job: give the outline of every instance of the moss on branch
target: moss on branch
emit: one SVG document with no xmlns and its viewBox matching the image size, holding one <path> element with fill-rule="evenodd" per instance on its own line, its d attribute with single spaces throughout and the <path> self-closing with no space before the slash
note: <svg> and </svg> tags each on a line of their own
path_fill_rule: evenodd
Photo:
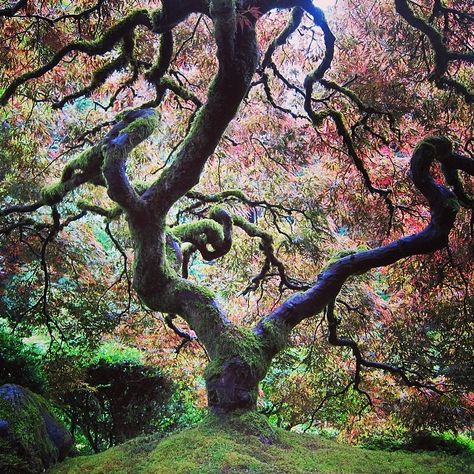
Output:
<svg viewBox="0 0 474 474">
<path fill-rule="evenodd" d="M 174 44 L 172 31 L 167 31 L 162 34 L 159 53 L 151 67 L 145 72 L 145 78 L 150 82 L 158 86 L 161 80 L 170 66 L 173 55 Z"/>
<path fill-rule="evenodd" d="M 82 96 L 88 96 L 106 82 L 107 79 L 115 72 L 120 70 L 125 67 L 128 63 L 133 61 L 134 37 L 133 31 L 124 36 L 121 54 L 116 58 L 108 62 L 93 72 L 92 79 L 89 85 L 71 94 L 66 96 L 58 102 L 53 104 L 53 108 L 58 109 L 62 108 L 66 104 Z"/>
<path fill-rule="evenodd" d="M 67 193 L 87 182 L 104 185 L 101 169 L 104 164 L 104 143 L 109 143 L 115 140 L 113 149 L 114 153 L 110 154 L 110 148 L 106 148 L 108 159 L 124 159 L 131 149 L 150 135 L 156 126 L 156 115 L 151 111 L 129 111 L 123 114 L 120 121 L 109 133 L 104 139 L 97 144 L 83 151 L 76 157 L 68 161 L 64 168 L 59 182 L 45 187 L 41 190 L 42 201 L 48 205 L 59 204 Z M 118 216 L 116 208 L 111 212 L 89 206 L 89 210 L 113 218 Z M 83 209 L 87 210 L 88 205 L 84 204 Z"/>
<path fill-rule="evenodd" d="M 176 226 L 171 229 L 172 234 L 183 242 L 188 242 L 200 246 L 213 243 L 218 244 L 223 242 L 224 238 L 224 234 L 222 226 L 212 219 L 203 219 L 196 222 Z"/>
<path fill-rule="evenodd" d="M 65 196 L 68 191 L 68 188 L 65 183 L 60 182 L 41 188 L 41 196 L 44 203 L 51 206 L 57 204 L 62 201 L 63 197 Z"/>
<path fill-rule="evenodd" d="M 132 212 L 144 206 L 144 202 L 135 189 L 130 183 L 126 174 L 126 159 L 129 153 L 137 146 L 152 134 L 157 124 L 157 116 L 153 109 L 138 109 L 126 113 L 119 122 L 109 133 L 104 139 L 102 147 L 102 152 L 104 156 L 104 162 L 102 167 L 102 171 L 107 184 L 107 190 L 109 197 L 125 210 L 128 212 Z"/>
<path fill-rule="evenodd" d="M 122 209 L 118 206 L 111 208 L 107 209 L 93 204 L 87 200 L 79 200 L 77 203 L 78 208 L 82 210 L 90 212 L 105 217 L 110 220 L 113 220 L 119 217 L 122 213 Z"/>
<path fill-rule="evenodd" d="M 106 137 L 110 142 L 116 141 L 114 144 L 117 144 L 117 139 L 127 136 L 125 142 L 119 144 L 125 149 L 132 148 L 143 141 L 151 135 L 156 127 L 157 123 L 157 115 L 152 109 L 146 109 L 142 110 L 134 110 L 125 112 L 120 118 L 120 122 L 117 127 L 117 129 L 112 129 L 110 136 Z"/>
<path fill-rule="evenodd" d="M 184 100 L 193 102 L 197 107 L 201 107 L 202 103 L 198 97 L 189 90 L 184 87 L 180 85 L 175 81 L 168 77 L 163 77 L 159 84 L 165 88 L 170 90 L 175 93 L 179 97 L 180 97 Z"/>
<path fill-rule="evenodd" d="M 281 321 L 275 321 L 271 322 L 267 321 L 262 324 L 260 336 L 262 336 L 262 343 L 267 350 L 268 355 L 272 355 L 281 351 L 285 348 L 288 343 L 289 336 L 292 329 L 286 325 Z"/>
<path fill-rule="evenodd" d="M 41 77 L 55 67 L 68 55 L 73 52 L 80 52 L 92 56 L 102 55 L 114 48 L 116 44 L 139 25 L 145 26 L 150 29 L 152 28 L 152 22 L 148 10 L 144 9 L 138 9 L 133 11 L 116 24 L 105 31 L 103 35 L 94 40 L 88 41 L 76 41 L 68 44 L 58 51 L 48 63 L 34 70 L 24 73 L 13 80 L 0 97 L 0 105 L 5 105 L 8 101 L 16 92 L 20 86 L 33 79 Z"/>
<path fill-rule="evenodd" d="M 194 191 L 191 191 L 186 194 L 187 198 L 196 199 L 200 201 L 211 203 L 220 203 L 224 201 L 229 198 L 235 198 L 239 200 L 244 202 L 248 201 L 244 193 L 239 189 L 232 189 L 223 191 L 210 195 L 206 195 L 202 193 Z"/>
<path fill-rule="evenodd" d="M 210 219 L 202 219 L 196 222 L 181 224 L 170 229 L 171 233 L 182 242 L 188 242 L 198 249 L 205 260 L 212 260 L 223 256 L 230 250 L 232 243 L 232 220 L 229 214 L 222 208 L 215 206 L 209 212 Z M 208 249 L 209 245 L 213 247 L 213 251 Z"/>
<path fill-rule="evenodd" d="M 102 155 L 100 145 L 96 145 L 83 151 L 75 158 L 68 161 L 64 168 L 59 182 L 43 187 L 41 191 L 42 200 L 45 204 L 50 205 L 58 204 L 66 195 L 69 192 L 85 182 L 93 182 L 99 184 L 101 176 L 100 170 L 103 158 Z"/>
<path fill-rule="evenodd" d="M 76 157 L 68 161 L 63 170 L 61 178 L 61 182 L 65 183 L 65 182 L 69 181 L 76 171 L 80 171 L 91 176 L 99 173 L 103 158 L 100 145 L 96 145 L 83 151 Z"/>
</svg>

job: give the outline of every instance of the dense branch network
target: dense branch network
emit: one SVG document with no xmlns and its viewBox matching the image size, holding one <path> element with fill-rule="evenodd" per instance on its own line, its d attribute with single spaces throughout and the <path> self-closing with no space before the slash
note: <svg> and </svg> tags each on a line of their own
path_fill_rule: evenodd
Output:
<svg viewBox="0 0 474 474">
<path fill-rule="evenodd" d="M 389 197 L 390 190 L 377 188 L 373 183 L 365 166 L 357 151 L 352 137 L 342 113 L 330 106 L 315 110 L 313 104 L 314 100 L 313 93 L 314 85 L 318 83 L 328 90 L 339 93 L 352 101 L 361 112 L 365 114 L 364 121 L 371 115 L 385 116 L 393 128 L 393 117 L 388 113 L 366 104 L 352 91 L 348 87 L 342 86 L 333 81 L 324 78 L 326 72 L 330 69 L 334 56 L 336 38 L 332 32 L 321 9 L 315 6 L 310 2 L 300 2 L 301 6 L 293 9 L 292 15 L 286 27 L 268 48 L 261 63 L 260 72 L 266 95 L 270 103 L 277 109 L 288 113 L 295 118 L 303 118 L 291 110 L 284 109 L 276 103 L 272 96 L 267 75 L 265 69 L 271 68 L 276 77 L 280 79 L 288 88 L 294 90 L 304 98 L 304 109 L 310 121 L 316 129 L 321 126 L 326 119 L 331 119 L 335 125 L 349 156 L 360 173 L 369 192 L 381 196 L 387 204 L 391 221 L 395 207 Z M 316 25 L 321 29 L 324 38 L 325 52 L 322 60 L 316 69 L 305 77 L 304 90 L 291 84 L 283 75 L 273 61 L 272 57 L 277 48 L 282 46 L 290 39 L 292 34 L 299 28 L 305 11 L 310 15 Z"/>
<path fill-rule="evenodd" d="M 450 65 L 462 62 L 474 64 L 474 52 L 469 48 L 465 51 L 456 51 L 448 49 L 447 42 L 445 35 L 434 26 L 414 13 L 407 0 L 395 0 L 396 11 L 402 16 L 409 25 L 419 31 L 428 38 L 434 53 L 434 68 L 431 74 L 431 79 L 440 89 L 450 89 L 462 95 L 467 103 L 474 103 L 474 92 L 457 79 L 450 76 L 449 71 Z M 468 12 L 445 7 L 440 0 L 435 0 L 434 5 L 432 19 L 442 15 L 451 15 L 464 19 L 467 23 L 467 30 L 474 28 L 474 16 Z M 448 22 L 446 21 L 444 33 L 449 32 Z"/>
<path fill-rule="evenodd" d="M 135 10 L 94 41 L 75 41 L 63 47 L 45 64 L 14 79 L 0 97 L 3 106 L 30 81 L 44 76 L 72 53 L 100 56 L 119 48 L 119 55 L 94 73 L 91 83 L 83 89 L 60 99 L 56 107 L 96 90 L 116 71 L 129 65 L 145 68 L 145 77 L 154 88 L 156 99 L 122 115 L 108 133 L 94 145 L 66 164 L 59 182 L 43 189 L 41 197 L 36 203 L 2 209 L 0 216 L 32 212 L 46 205 L 53 209 L 53 224 L 43 250 L 60 229 L 59 216 L 54 211 L 67 195 L 87 183 L 105 187 L 116 208 L 104 209 L 87 202 L 78 203 L 83 212 L 95 212 L 109 219 L 126 216 L 135 250 L 133 288 L 148 308 L 170 315 L 165 322 L 176 332 L 180 332 L 173 322 L 174 315 L 180 315 L 196 333 L 212 360 L 206 372 L 210 405 L 226 409 L 254 406 L 258 381 L 265 375 L 272 358 L 287 344 L 290 331 L 304 319 L 313 317 L 328 307 L 329 342 L 352 349 L 357 365 L 355 384 L 359 387 L 361 366 L 386 370 L 400 376 L 409 386 L 425 386 L 408 378 L 402 370 L 384 363 L 366 360 L 355 342 L 339 337 L 333 313 L 334 301 L 348 278 L 411 256 L 429 253 L 446 246 L 460 203 L 472 208 L 472 198 L 465 193 L 458 175 L 459 171 L 474 176 L 474 160 L 453 152 L 451 143 L 444 138 L 434 137 L 423 140 L 412 155 L 411 172 L 414 184 L 426 199 L 431 211 L 431 222 L 423 231 L 378 248 L 344 257 L 330 266 L 311 284 L 290 278 L 275 251 L 271 234 L 245 219 L 228 211 L 221 204 L 231 197 L 253 206 L 264 206 L 272 212 L 295 210 L 261 201 L 252 201 L 238 191 L 228 191 L 216 196 L 206 196 L 192 190 L 199 182 L 203 169 L 247 95 L 257 72 L 261 75 L 267 95 L 271 97 L 266 70 L 270 67 L 278 77 L 283 78 L 272 60 L 273 53 L 297 30 L 306 11 L 323 33 L 325 52 L 321 62 L 306 78 L 302 89 L 295 87 L 304 100 L 304 110 L 316 129 L 327 118 L 332 119 L 347 150 L 369 191 L 382 196 L 393 213 L 388 190 L 375 187 L 358 153 L 342 114 L 332 107 L 314 108 L 313 91 L 316 83 L 351 100 L 361 112 L 392 119 L 387 113 L 366 104 L 350 89 L 325 78 L 333 60 L 336 40 L 321 10 L 308 0 L 262 0 L 253 2 L 183 0 L 176 2 L 166 0 L 159 11 Z M 227 255 L 232 245 L 234 227 L 240 227 L 249 237 L 259 238 L 265 259 L 263 269 L 253 282 L 253 289 L 268 274 L 270 267 L 276 268 L 283 287 L 300 291 L 259 322 L 253 330 L 245 330 L 231 323 L 212 292 L 188 279 L 189 258 L 197 250 L 206 261 Z M 207 15 L 213 23 L 217 50 L 218 68 L 204 104 L 193 94 L 167 76 L 174 54 L 173 28 L 192 13 Z M 126 165 L 131 151 L 152 135 L 158 125 L 157 108 L 168 90 L 197 106 L 184 139 L 173 152 L 169 161 L 153 183 L 139 190 L 128 178 Z M 289 24 L 270 46 L 259 65 L 256 31 L 257 18 L 248 12 L 250 6 L 257 7 L 261 16 L 275 8 L 293 9 Z M 210 209 L 207 219 L 168 228 L 167 217 L 170 210 L 184 196 L 201 202 L 219 205 Z M 400 13 L 428 36 L 437 52 L 436 80 L 442 84 L 449 60 L 471 60 L 470 56 L 451 52 L 438 44 L 439 36 L 407 12 L 406 2 L 395 0 Z M 139 26 L 162 36 L 159 51 L 153 64 L 141 64 L 135 53 L 134 34 Z M 441 163 L 451 189 L 435 182 L 430 173 L 433 162 Z M 47 300 L 49 278 L 44 264 L 46 293 L 42 302 Z M 17 5 L 2 15 L 11 16 L 23 7 Z M 245 27 L 238 27 L 238 15 L 246 15 Z M 5 233 L 15 230 L 10 223 Z"/>
<path fill-rule="evenodd" d="M 444 186 L 437 184 L 430 175 L 430 167 L 435 160 L 444 163 L 455 169 L 461 169 L 470 175 L 474 176 L 474 160 L 453 153 L 450 142 L 442 138 L 434 137 L 426 139 L 419 144 L 413 155 L 411 163 L 411 171 L 414 184 L 425 197 L 430 205 L 432 219 L 430 224 L 421 232 L 398 240 L 386 246 L 345 257 L 332 265 L 318 277 L 317 283 L 307 292 L 292 297 L 258 324 L 257 330 L 263 334 L 270 332 L 288 332 L 301 321 L 318 313 L 333 302 L 345 282 L 350 276 L 363 273 L 377 267 L 389 265 L 409 256 L 429 253 L 447 246 L 449 234 L 453 227 L 460 204 L 455 193 Z M 332 324 L 333 330 L 329 337 L 334 343 L 338 343 L 333 320 Z M 355 355 L 361 365 L 360 354 L 356 351 Z M 280 349 L 276 345 L 272 350 L 276 352 Z M 355 348 L 351 342 L 350 347 Z"/>
</svg>

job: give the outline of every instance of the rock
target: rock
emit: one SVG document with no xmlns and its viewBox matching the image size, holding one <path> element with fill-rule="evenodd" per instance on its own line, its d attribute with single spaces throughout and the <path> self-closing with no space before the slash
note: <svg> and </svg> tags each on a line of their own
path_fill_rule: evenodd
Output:
<svg viewBox="0 0 474 474">
<path fill-rule="evenodd" d="M 0 387 L 0 472 L 7 474 L 32 474 L 42 472 L 53 464 L 64 459 L 69 452 L 73 444 L 73 439 L 67 430 L 54 416 L 49 405 L 45 399 L 26 388 L 12 384 L 6 384 Z"/>
</svg>

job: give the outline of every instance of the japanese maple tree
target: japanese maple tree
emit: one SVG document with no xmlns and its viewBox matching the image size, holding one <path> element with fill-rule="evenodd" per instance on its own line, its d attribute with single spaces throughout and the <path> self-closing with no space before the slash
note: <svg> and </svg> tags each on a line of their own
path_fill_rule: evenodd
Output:
<svg viewBox="0 0 474 474">
<path fill-rule="evenodd" d="M 355 338 L 340 336 L 339 297 L 348 280 L 408 258 L 445 250 L 452 235 L 460 249 L 469 246 L 468 211 L 474 207 L 469 178 L 474 175 L 472 120 L 474 54 L 471 36 L 474 17 L 467 1 L 380 2 L 376 5 L 348 0 L 329 22 L 315 0 L 174 0 L 131 2 L 100 0 L 96 3 L 78 2 L 75 10 L 47 1 L 34 4 L 23 0 L 0 9 L 3 36 L 0 103 L 4 108 L 5 128 L 19 126 L 34 116 L 37 147 L 51 135 L 67 144 L 68 110 L 89 96 L 97 107 L 87 110 L 93 128 L 76 130 L 77 144 L 68 144 L 68 152 L 79 150 L 67 163 L 59 152 L 49 157 L 45 183 L 9 194 L 21 177 L 14 154 L 19 141 L 4 140 L 12 167 L 2 194 L 2 235 L 38 238 L 41 244 L 36 256 L 40 263 L 43 290 L 34 305 L 54 332 L 54 316 L 50 311 L 51 273 L 61 273 L 61 250 L 55 253 L 53 270 L 48 254 L 50 246 L 73 223 L 89 215 L 102 216 L 109 223 L 126 222 L 133 251 L 133 290 L 147 309 L 165 314 L 168 325 L 185 338 L 194 338 L 174 325 L 175 317 L 182 317 L 203 345 L 210 360 L 205 372 L 209 407 L 226 412 L 256 407 L 259 382 L 265 377 L 273 358 L 285 348 L 295 327 L 324 312 L 330 344 L 350 349 L 356 363 L 352 385 L 360 391 L 362 367 L 389 372 L 407 386 L 443 390 L 418 372 L 364 354 Z M 238 230 L 260 242 L 253 254 L 263 255 L 263 266 L 245 291 L 257 291 L 268 278 L 278 277 L 280 290 L 295 293 L 250 325 L 240 324 L 233 315 L 227 315 L 215 293 L 190 272 L 190 262 L 196 254 L 205 261 L 220 261 L 233 250 Z M 332 192 L 332 200 L 324 206 L 334 211 L 371 248 L 340 253 L 315 275 L 295 275 L 278 254 L 274 233 L 289 233 L 287 223 L 296 216 L 318 227 L 317 199 L 325 200 Z M 295 207 L 273 195 L 269 183 L 264 198 L 234 187 L 207 193 L 206 172 L 217 172 L 213 158 L 234 154 L 236 185 L 254 158 L 268 159 L 276 152 L 285 157 L 284 163 L 273 161 L 265 172 L 254 166 L 255 177 L 262 180 L 287 179 L 288 187 L 305 184 L 306 206 Z M 325 195 L 311 201 L 311 182 L 304 179 L 312 155 L 320 155 L 325 168 Z M 266 210 L 273 218 L 274 229 L 260 226 L 254 214 L 235 212 L 236 202 L 257 213 Z M 58 130 L 40 128 L 43 113 Z M 125 262 L 128 254 L 109 232 Z M 408 165 L 412 184 L 401 175 Z M 471 281 L 467 281 L 462 294 L 469 295 Z M 463 265 L 471 266 L 469 251 Z M 298 267 L 306 266 L 304 254 Z"/>
</svg>

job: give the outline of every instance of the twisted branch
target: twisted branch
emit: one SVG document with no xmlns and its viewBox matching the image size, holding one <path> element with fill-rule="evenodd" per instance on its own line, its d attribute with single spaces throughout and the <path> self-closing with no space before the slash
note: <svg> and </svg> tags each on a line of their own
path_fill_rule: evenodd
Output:
<svg viewBox="0 0 474 474">
<path fill-rule="evenodd" d="M 411 173 L 413 182 L 417 188 L 426 198 L 431 210 L 431 222 L 423 231 L 397 240 L 387 245 L 371 250 L 350 255 L 339 260 L 330 266 L 319 276 L 315 285 L 307 291 L 293 296 L 272 313 L 261 320 L 255 327 L 255 331 L 269 347 L 270 353 L 276 353 L 292 328 L 303 320 L 317 314 L 335 299 L 347 279 L 352 275 L 364 273 L 376 267 L 387 266 L 407 257 L 430 253 L 446 247 L 450 232 L 453 227 L 459 206 L 455 193 L 444 186 L 436 183 L 430 174 L 430 167 L 435 160 L 442 162 L 450 162 L 452 167 L 462 169 L 474 176 L 474 159 L 460 159 L 458 155 L 453 153 L 451 144 L 446 138 L 431 137 L 420 142 L 413 154 L 411 162 Z M 272 335 L 277 332 L 281 335 L 277 341 Z"/>
<path fill-rule="evenodd" d="M 407 0 L 395 0 L 396 11 L 401 15 L 408 24 L 425 35 L 428 39 L 432 47 L 434 55 L 434 69 L 431 75 L 431 78 L 439 89 L 452 89 L 456 92 L 462 95 L 467 103 L 474 103 L 474 92 L 470 90 L 463 84 L 455 79 L 446 76 L 451 61 L 459 60 L 474 63 L 474 53 L 471 52 L 467 53 L 463 52 L 449 51 L 444 37 L 436 28 L 421 18 L 415 15 L 409 5 Z M 467 20 L 473 21 L 468 15 Z M 441 6 L 438 1 L 438 7 Z"/>
<path fill-rule="evenodd" d="M 339 347 L 346 347 L 350 348 L 354 356 L 356 363 L 355 372 L 353 382 L 355 389 L 370 399 L 369 395 L 360 388 L 361 378 L 361 371 L 362 367 L 379 369 L 400 377 L 403 383 L 408 387 L 425 388 L 429 389 L 438 393 L 442 393 L 433 383 L 423 383 L 417 380 L 410 379 L 402 368 L 393 366 L 385 363 L 370 361 L 364 358 L 357 342 L 352 339 L 338 336 L 338 330 L 339 320 L 334 316 L 335 300 L 328 304 L 326 313 L 328 324 L 328 340 L 331 345 Z"/>
</svg>

